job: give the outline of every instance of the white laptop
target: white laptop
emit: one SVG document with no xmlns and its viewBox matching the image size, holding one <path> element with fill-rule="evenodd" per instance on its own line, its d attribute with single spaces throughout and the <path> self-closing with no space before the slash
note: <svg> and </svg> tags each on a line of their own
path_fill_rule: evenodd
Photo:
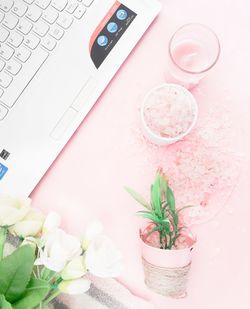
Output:
<svg viewBox="0 0 250 309">
<path fill-rule="evenodd" d="M 20 194 L 29 195 L 75 131 L 126 58 L 159 12 L 161 4 L 156 0 L 0 0 L 0 193 Z"/>
</svg>

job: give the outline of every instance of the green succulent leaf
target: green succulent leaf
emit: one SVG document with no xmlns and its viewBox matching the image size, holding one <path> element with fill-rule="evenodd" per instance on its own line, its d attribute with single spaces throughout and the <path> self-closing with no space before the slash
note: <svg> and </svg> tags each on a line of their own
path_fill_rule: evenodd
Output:
<svg viewBox="0 0 250 309">
<path fill-rule="evenodd" d="M 155 215 L 150 212 L 144 211 L 138 211 L 137 214 L 147 219 L 151 219 L 149 220 L 156 222 L 158 220 L 157 217 L 153 216 Z"/>
<path fill-rule="evenodd" d="M 167 202 L 165 201 L 166 197 L 166 194 L 168 186 L 167 180 L 166 179 L 164 175 L 160 175 L 160 181 L 161 195 L 164 202 Z"/>
<path fill-rule="evenodd" d="M 12 308 L 11 304 L 7 301 L 6 300 L 4 295 L 0 295 L 0 308 L 3 309 L 12 309 Z"/>
<path fill-rule="evenodd" d="M 152 208 L 158 217 L 162 217 L 161 197 L 160 180 L 160 178 L 158 174 L 154 183 L 151 187 L 151 194 L 152 204 Z"/>
<path fill-rule="evenodd" d="M 177 215 L 182 211 L 189 208 L 196 207 L 193 205 L 189 205 L 185 206 L 181 208 L 179 208 L 176 212 Z"/>
<path fill-rule="evenodd" d="M 146 208 L 150 210 L 151 210 L 151 207 L 149 203 L 139 194 L 132 189 L 128 187 L 125 187 L 125 190 L 139 203 Z"/>
<path fill-rule="evenodd" d="M 34 249 L 30 245 L 26 245 L 18 248 L 10 255 L 4 258 L 0 263 L 0 293 L 5 295 L 6 300 L 12 303 L 19 299 L 25 290 L 27 285 L 30 280 L 31 275 L 33 267 L 35 256 Z"/>
<path fill-rule="evenodd" d="M 50 286 L 48 282 L 44 280 L 38 279 L 34 279 L 33 277 L 29 283 L 26 290 L 21 299 L 20 299 L 12 305 L 14 309 L 22 309 L 33 308 L 39 305 L 45 298 L 50 290 Z"/>
<path fill-rule="evenodd" d="M 179 222 L 179 218 L 177 214 L 175 213 L 172 214 L 175 226 L 178 226 Z"/>
<path fill-rule="evenodd" d="M 169 204 L 169 207 L 172 212 L 175 212 L 176 209 L 175 204 L 175 200 L 174 195 L 172 190 L 168 185 L 166 195 L 168 206 Z"/>
</svg>

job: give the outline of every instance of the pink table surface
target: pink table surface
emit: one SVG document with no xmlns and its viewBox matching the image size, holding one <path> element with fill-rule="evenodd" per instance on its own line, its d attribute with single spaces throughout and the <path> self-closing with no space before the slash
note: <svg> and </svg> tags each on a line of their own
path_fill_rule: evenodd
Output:
<svg viewBox="0 0 250 309">
<path fill-rule="evenodd" d="M 64 228 L 73 234 L 81 235 L 87 222 L 92 219 L 100 219 L 104 224 L 106 230 L 124 255 L 125 268 L 119 280 L 132 290 L 132 292 L 152 302 L 156 308 L 221 309 L 250 309 L 250 244 L 249 240 L 250 226 L 249 222 L 250 214 L 249 190 L 250 186 L 250 167 L 248 160 L 250 153 L 249 133 L 250 129 L 250 94 L 249 77 L 250 59 L 249 16 L 250 6 L 248 0 L 198 0 L 162 0 L 163 10 L 158 18 L 130 56 L 54 164 L 33 193 L 34 205 L 46 212 L 53 210 L 62 215 Z M 149 291 L 144 285 L 139 242 L 137 235 L 140 221 L 134 214 L 140 207 L 124 192 L 123 185 L 129 185 L 145 193 L 152 180 L 156 166 L 147 162 L 148 155 L 142 151 L 145 147 L 135 138 L 139 114 L 138 108 L 146 92 L 154 86 L 164 82 L 167 70 L 166 57 L 169 37 L 178 27 L 187 22 L 199 22 L 207 24 L 215 30 L 220 39 L 222 47 L 221 59 L 214 71 L 205 78 L 194 92 L 200 106 L 205 110 L 211 105 L 215 106 L 228 105 L 228 115 L 233 121 L 237 138 L 234 150 L 243 154 L 241 174 L 231 198 L 219 214 L 208 223 L 197 226 L 198 241 L 194 257 L 187 298 L 182 300 L 174 300 L 159 296 Z"/>
</svg>

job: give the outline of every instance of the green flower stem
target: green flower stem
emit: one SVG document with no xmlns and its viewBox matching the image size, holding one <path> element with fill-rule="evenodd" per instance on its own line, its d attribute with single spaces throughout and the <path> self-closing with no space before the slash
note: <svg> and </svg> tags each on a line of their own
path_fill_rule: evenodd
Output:
<svg viewBox="0 0 250 309">
<path fill-rule="evenodd" d="M 43 300 L 43 306 L 47 305 L 48 304 L 55 298 L 59 295 L 60 295 L 61 291 L 59 289 L 55 290 L 44 302 Z"/>
<path fill-rule="evenodd" d="M 7 235 L 7 228 L 5 227 L 0 227 L 0 262 L 3 259 L 4 247 Z"/>
<path fill-rule="evenodd" d="M 50 277 L 52 273 L 52 271 L 45 267 L 44 267 L 41 272 L 41 279 L 46 280 L 48 280 Z M 54 272 L 53 273 L 54 275 Z"/>
</svg>

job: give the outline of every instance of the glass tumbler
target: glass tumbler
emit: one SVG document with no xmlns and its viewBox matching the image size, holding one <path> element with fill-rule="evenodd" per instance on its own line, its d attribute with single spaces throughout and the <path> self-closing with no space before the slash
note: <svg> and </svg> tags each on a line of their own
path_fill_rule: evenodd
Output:
<svg viewBox="0 0 250 309">
<path fill-rule="evenodd" d="M 169 54 L 168 69 L 173 78 L 187 88 L 191 88 L 199 83 L 200 80 L 214 67 L 218 60 L 220 55 L 220 44 L 217 36 L 208 26 L 193 23 L 184 25 L 175 32 L 170 40 L 168 50 Z"/>
</svg>

